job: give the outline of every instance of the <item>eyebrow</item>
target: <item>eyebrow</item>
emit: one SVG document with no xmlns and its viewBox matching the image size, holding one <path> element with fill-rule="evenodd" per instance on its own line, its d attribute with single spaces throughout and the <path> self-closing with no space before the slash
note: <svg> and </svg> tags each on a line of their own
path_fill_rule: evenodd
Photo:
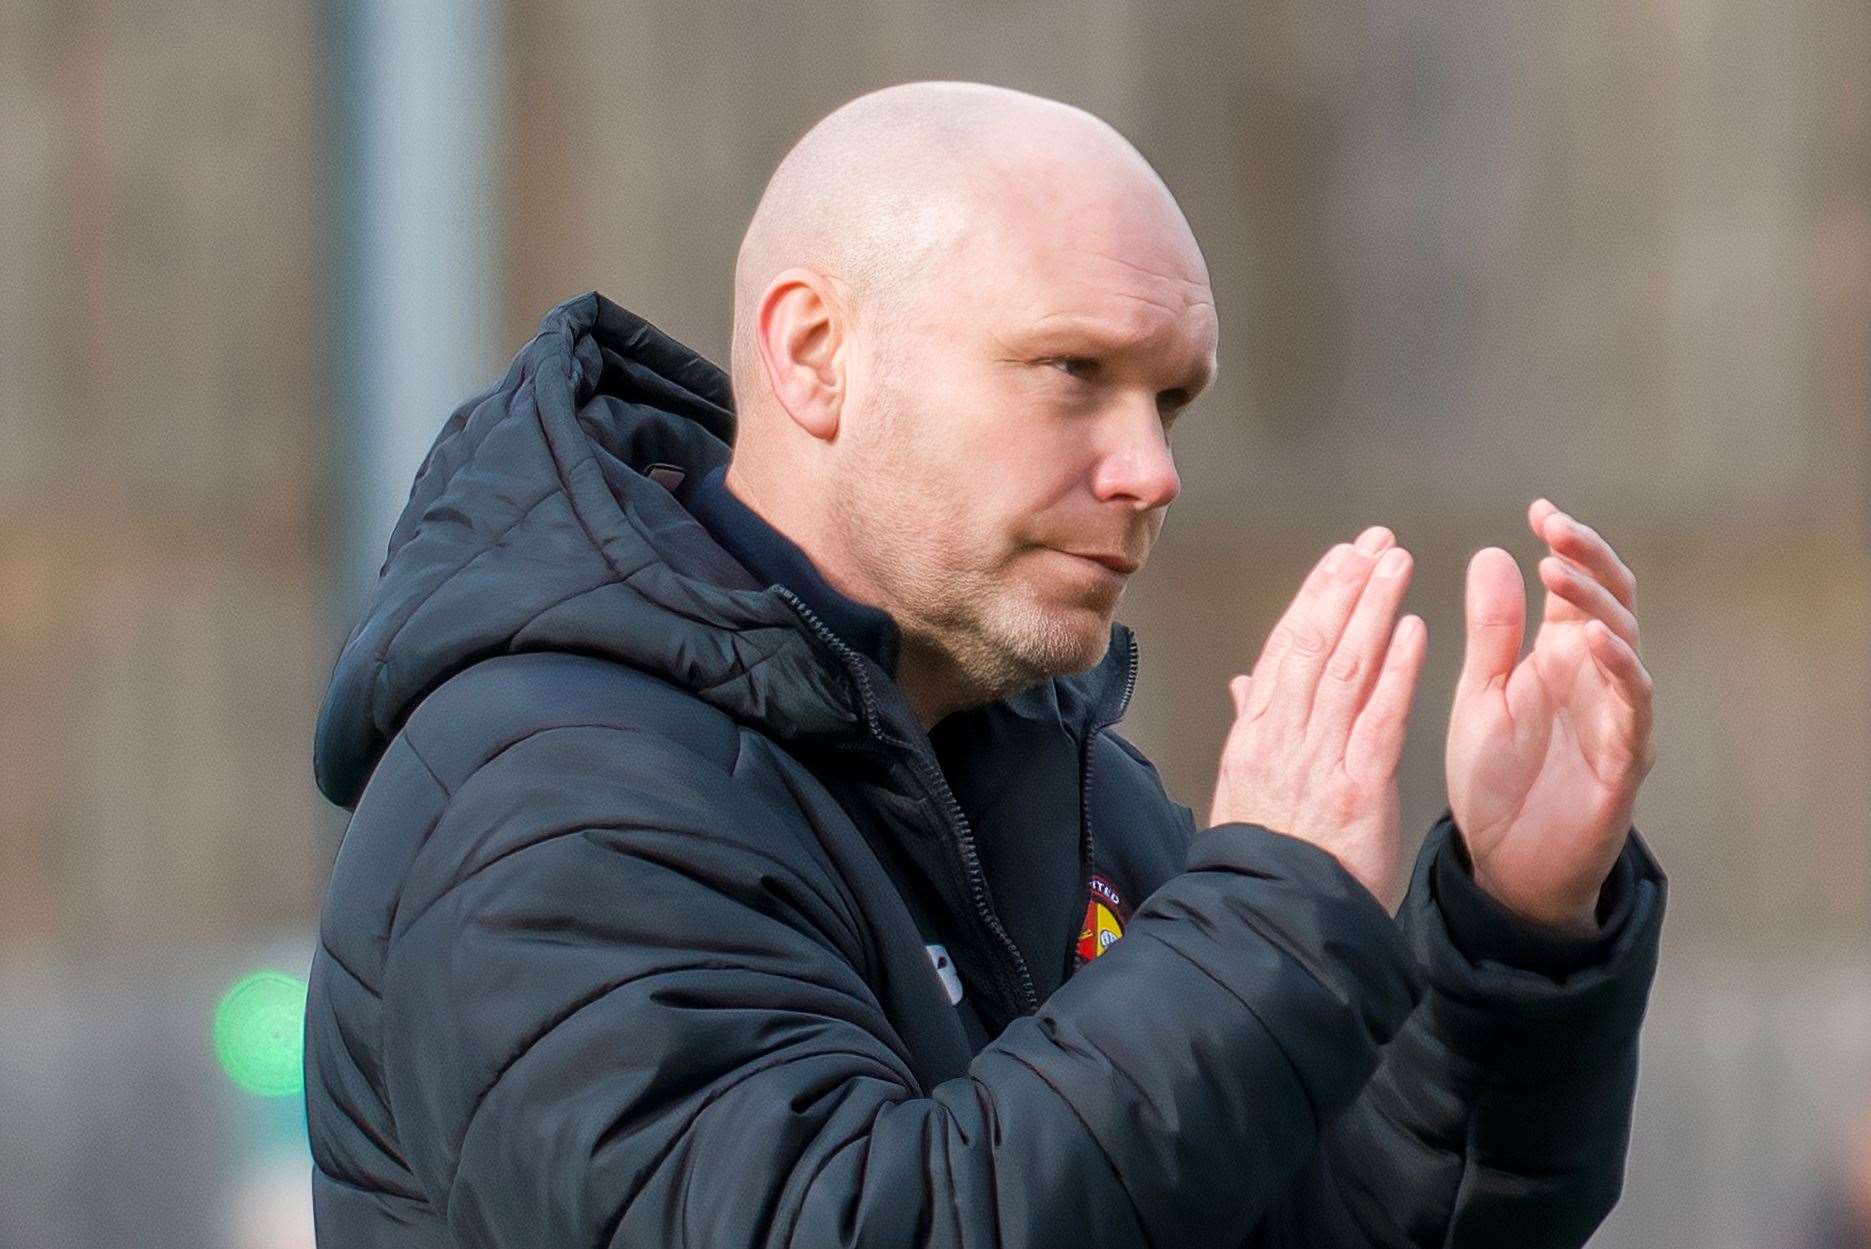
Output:
<svg viewBox="0 0 1871 1249">
<path fill-rule="evenodd" d="M 1030 331 L 1020 338 L 1031 350 L 1054 354 L 1081 354 L 1089 356 L 1138 354 L 1151 336 L 1117 332 L 1083 320 L 1060 323 L 1056 326 Z M 1211 368 L 1205 359 L 1182 384 L 1164 393 L 1176 394 L 1185 403 L 1212 385 L 1219 371 L 1218 364 Z"/>
</svg>

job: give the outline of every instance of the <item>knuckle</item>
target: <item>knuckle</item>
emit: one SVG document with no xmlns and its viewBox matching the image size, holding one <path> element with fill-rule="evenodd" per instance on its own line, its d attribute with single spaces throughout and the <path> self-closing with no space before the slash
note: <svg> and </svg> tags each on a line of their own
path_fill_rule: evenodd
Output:
<svg viewBox="0 0 1871 1249">
<path fill-rule="evenodd" d="M 1363 786 L 1348 776 L 1342 776 L 1326 788 L 1325 805 L 1328 818 L 1339 824 L 1349 823 L 1364 815 L 1368 807 L 1368 802 Z"/>
<path fill-rule="evenodd" d="M 1349 544 L 1341 543 L 1331 548 L 1313 568 L 1302 590 L 1318 590 L 1337 576 L 1348 561 L 1348 554 L 1352 549 Z"/>
<path fill-rule="evenodd" d="M 1326 675 L 1334 681 L 1348 685 L 1354 684 L 1360 679 L 1366 667 L 1363 655 L 1356 651 L 1342 649 L 1333 655 L 1326 668 Z"/>
<path fill-rule="evenodd" d="M 1299 625 L 1288 628 L 1287 646 L 1296 654 L 1309 658 L 1315 658 L 1324 652 L 1328 643 L 1323 631 L 1313 626 L 1305 625 Z"/>
</svg>

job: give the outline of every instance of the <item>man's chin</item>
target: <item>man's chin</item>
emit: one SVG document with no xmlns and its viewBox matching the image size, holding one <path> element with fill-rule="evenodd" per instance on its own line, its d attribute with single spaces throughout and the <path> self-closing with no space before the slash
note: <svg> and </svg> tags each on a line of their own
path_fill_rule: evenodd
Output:
<svg viewBox="0 0 1871 1249">
<path fill-rule="evenodd" d="M 1029 583 L 999 605 L 999 609 L 981 619 L 976 638 L 981 645 L 974 646 L 975 663 L 965 664 L 983 684 L 1005 695 L 1051 677 L 1074 675 L 1096 666 L 1109 653 L 1116 603 L 1114 595 L 1108 602 L 1078 594 L 1060 595 Z"/>
<path fill-rule="evenodd" d="M 1041 636 L 1027 638 L 1026 656 L 1033 669 L 1045 676 L 1065 676 L 1084 672 L 1097 665 L 1109 651 L 1111 636 L 1111 614 L 1085 606 L 1060 609 L 1049 615 L 1046 628 Z"/>
</svg>

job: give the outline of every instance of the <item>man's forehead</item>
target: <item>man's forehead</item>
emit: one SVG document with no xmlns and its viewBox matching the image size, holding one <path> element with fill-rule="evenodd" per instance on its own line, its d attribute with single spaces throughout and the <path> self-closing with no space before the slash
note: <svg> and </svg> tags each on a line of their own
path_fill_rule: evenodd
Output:
<svg viewBox="0 0 1871 1249">
<path fill-rule="evenodd" d="M 1218 317 L 1207 281 L 1157 269 L 1153 264 L 1099 263 L 1080 252 L 1076 257 L 1063 253 L 1041 259 L 1005 306 L 999 328 L 1002 339 L 1039 351 L 1093 350 L 1104 353 L 1213 355 L 1218 342 Z"/>
<path fill-rule="evenodd" d="M 1213 355 L 1218 335 L 1213 297 L 1203 257 L 1180 211 L 1166 191 L 1129 174 L 1099 180 L 1078 168 L 1071 179 L 996 180 L 995 195 L 968 194 L 965 228 L 953 239 L 946 264 L 947 312 L 964 322 L 990 327 L 997 341 L 1036 349 L 1131 351 L 1153 354 Z"/>
<path fill-rule="evenodd" d="M 1058 219 L 1050 229 L 1009 232 L 1002 275 L 1012 289 L 1006 306 L 1022 309 L 1026 318 L 1101 319 L 1124 325 L 1167 314 L 1176 318 L 1201 307 L 1213 308 L 1212 293 L 1203 261 L 1185 225 L 1161 212 L 1136 214 L 1129 221 Z"/>
<path fill-rule="evenodd" d="M 1101 311 L 1060 310 L 1017 321 L 1004 327 L 1007 334 L 1025 344 L 1037 346 L 1081 343 L 1114 351 L 1151 349 L 1176 343 L 1200 348 L 1214 346 L 1216 320 L 1211 302 L 1192 302 L 1179 308 L 1138 301 L 1118 301 Z"/>
</svg>

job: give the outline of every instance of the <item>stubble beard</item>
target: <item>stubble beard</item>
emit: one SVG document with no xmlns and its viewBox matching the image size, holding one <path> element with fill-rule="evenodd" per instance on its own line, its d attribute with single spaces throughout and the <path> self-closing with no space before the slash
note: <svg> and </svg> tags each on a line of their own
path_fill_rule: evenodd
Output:
<svg viewBox="0 0 1871 1249">
<path fill-rule="evenodd" d="M 848 557 L 879 592 L 902 633 L 902 645 L 938 655 L 959 686 L 956 696 L 972 704 L 991 702 L 1020 691 L 1048 677 L 1084 671 L 1104 658 L 1110 643 L 1110 612 L 1082 599 L 1072 608 L 1040 598 L 1039 586 L 1008 573 L 1007 557 L 979 538 L 970 528 L 965 501 L 946 489 L 907 442 L 917 416 L 893 404 L 894 410 L 872 422 L 855 470 L 836 488 L 831 505 L 839 517 Z M 1033 547 L 1019 553 L 1021 560 L 1052 558 Z"/>
</svg>

